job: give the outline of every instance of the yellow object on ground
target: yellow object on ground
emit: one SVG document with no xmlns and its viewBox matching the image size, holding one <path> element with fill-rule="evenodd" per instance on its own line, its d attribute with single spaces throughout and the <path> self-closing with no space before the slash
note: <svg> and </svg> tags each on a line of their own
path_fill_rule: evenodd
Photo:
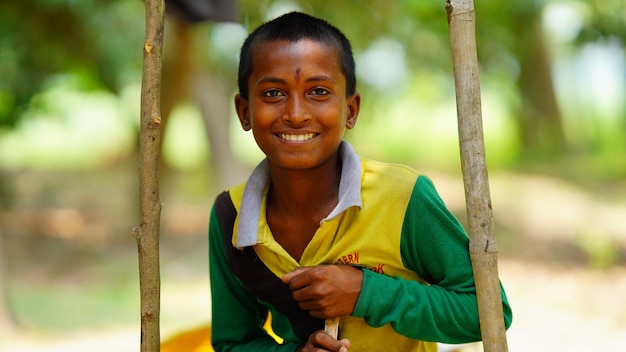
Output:
<svg viewBox="0 0 626 352">
<path fill-rule="evenodd" d="M 200 327 L 193 330 L 185 331 L 170 338 L 161 344 L 160 349 L 161 352 L 212 352 L 214 351 L 211 345 L 211 325 Z"/>
<path fill-rule="evenodd" d="M 195 329 L 182 332 L 168 339 L 161 344 L 160 349 L 161 352 L 214 352 L 211 343 L 211 325 L 206 325 Z M 263 326 L 268 332 L 278 343 L 282 343 L 284 341 L 274 333 L 271 327 L 271 315 L 268 315 L 268 318 Z"/>
</svg>

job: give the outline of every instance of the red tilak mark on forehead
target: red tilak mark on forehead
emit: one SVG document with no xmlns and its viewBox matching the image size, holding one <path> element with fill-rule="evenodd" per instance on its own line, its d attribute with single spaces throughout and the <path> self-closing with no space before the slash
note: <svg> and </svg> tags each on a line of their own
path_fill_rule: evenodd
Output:
<svg viewBox="0 0 626 352">
<path fill-rule="evenodd" d="M 301 68 L 297 68 L 295 74 L 295 79 L 298 84 L 300 80 Z"/>
</svg>

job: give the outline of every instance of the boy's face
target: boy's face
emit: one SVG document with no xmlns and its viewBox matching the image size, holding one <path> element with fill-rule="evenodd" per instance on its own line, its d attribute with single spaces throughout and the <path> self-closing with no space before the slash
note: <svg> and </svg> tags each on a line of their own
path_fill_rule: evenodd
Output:
<svg viewBox="0 0 626 352">
<path fill-rule="evenodd" d="M 243 128 L 247 131 L 251 129 L 257 143 L 266 156 L 269 162 L 277 166 L 292 169 L 304 169 L 318 166 L 329 160 L 334 156 L 343 137 L 346 128 L 352 129 L 356 122 L 360 105 L 360 97 L 358 93 L 346 98 L 346 81 L 341 69 L 339 56 L 336 49 L 312 40 L 302 40 L 297 42 L 275 41 L 260 44 L 253 50 L 253 70 L 248 82 L 249 92 L 248 100 L 238 95 L 235 99 L 236 110 Z"/>
</svg>

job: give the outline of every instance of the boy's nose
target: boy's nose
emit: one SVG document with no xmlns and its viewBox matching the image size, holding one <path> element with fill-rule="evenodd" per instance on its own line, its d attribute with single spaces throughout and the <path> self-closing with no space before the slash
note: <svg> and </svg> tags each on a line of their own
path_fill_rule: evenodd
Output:
<svg viewBox="0 0 626 352">
<path fill-rule="evenodd" d="M 294 124 L 300 124 L 307 121 L 311 119 L 311 115 L 309 113 L 305 103 L 302 98 L 295 97 L 291 97 L 288 101 L 286 108 L 286 110 L 283 115 L 283 119 L 287 122 Z"/>
</svg>

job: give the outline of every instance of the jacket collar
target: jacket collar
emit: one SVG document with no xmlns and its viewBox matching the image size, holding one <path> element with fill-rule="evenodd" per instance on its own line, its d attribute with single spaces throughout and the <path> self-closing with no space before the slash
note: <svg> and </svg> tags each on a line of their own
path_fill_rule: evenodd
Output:
<svg viewBox="0 0 626 352">
<path fill-rule="evenodd" d="M 270 181 L 269 167 L 266 159 L 263 159 L 252 172 L 245 186 L 237 225 L 235 246 L 240 249 L 248 246 L 252 246 L 258 243 L 260 239 L 258 226 L 265 193 Z M 339 153 L 342 167 L 339 185 L 338 203 L 331 213 L 322 220 L 322 222 L 333 219 L 349 208 L 354 206 L 362 208 L 361 195 L 361 177 L 362 171 L 361 160 L 352 147 L 345 139 L 339 146 Z"/>
</svg>

